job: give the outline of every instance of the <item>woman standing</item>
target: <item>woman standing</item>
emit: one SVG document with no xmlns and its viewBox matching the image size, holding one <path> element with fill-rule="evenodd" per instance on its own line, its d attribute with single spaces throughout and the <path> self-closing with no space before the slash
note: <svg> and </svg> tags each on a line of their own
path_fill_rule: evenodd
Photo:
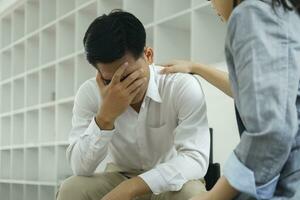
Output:
<svg viewBox="0 0 300 200">
<path fill-rule="evenodd" d="M 212 190 L 208 192 L 206 196 L 196 197 L 192 200 L 211 199 L 275 199 L 300 199 L 300 133 L 299 129 L 300 113 L 300 89 L 299 85 L 300 77 L 300 0 L 212 0 L 212 4 L 224 21 L 228 21 L 228 28 L 225 51 L 229 74 L 217 70 L 200 64 L 186 61 L 176 61 L 166 64 L 162 73 L 182 72 L 197 73 L 227 94 L 234 98 L 237 111 L 237 119 L 241 136 L 241 140 L 228 160 L 224 167 L 224 174 Z"/>
</svg>

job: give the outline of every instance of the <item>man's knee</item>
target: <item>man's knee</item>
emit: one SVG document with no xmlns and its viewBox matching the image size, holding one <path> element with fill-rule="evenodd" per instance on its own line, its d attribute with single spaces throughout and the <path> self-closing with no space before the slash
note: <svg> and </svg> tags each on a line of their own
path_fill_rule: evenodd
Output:
<svg viewBox="0 0 300 200">
<path fill-rule="evenodd" d="M 86 198 L 86 191 L 88 188 L 86 184 L 85 186 L 86 181 L 83 179 L 86 179 L 86 177 L 77 176 L 73 176 L 63 181 L 59 189 L 57 197 L 57 200 L 65 200 L 69 199 L 76 200 L 85 200 Z"/>
</svg>

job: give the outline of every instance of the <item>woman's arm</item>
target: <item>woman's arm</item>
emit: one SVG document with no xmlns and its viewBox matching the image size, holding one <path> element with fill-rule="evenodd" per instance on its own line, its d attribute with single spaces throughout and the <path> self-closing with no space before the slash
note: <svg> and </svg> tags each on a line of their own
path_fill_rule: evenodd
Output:
<svg viewBox="0 0 300 200">
<path fill-rule="evenodd" d="M 232 93 L 227 72 L 224 72 L 213 67 L 208 66 L 196 63 L 189 61 L 179 60 L 177 60 L 164 64 L 161 65 L 165 68 L 160 72 L 164 74 L 180 72 L 185 73 L 191 73 L 200 75 L 200 76 L 220 90 L 229 96 L 232 97 Z"/>
</svg>

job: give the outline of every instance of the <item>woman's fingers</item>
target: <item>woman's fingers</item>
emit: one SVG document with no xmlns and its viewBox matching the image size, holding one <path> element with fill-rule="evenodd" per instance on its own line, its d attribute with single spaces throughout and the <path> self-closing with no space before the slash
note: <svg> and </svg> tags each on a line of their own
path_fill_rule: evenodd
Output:
<svg viewBox="0 0 300 200">
<path fill-rule="evenodd" d="M 175 66 L 171 66 L 173 67 L 167 67 L 163 68 L 160 72 L 162 74 L 166 74 L 175 73 L 176 71 L 176 70 Z"/>
</svg>

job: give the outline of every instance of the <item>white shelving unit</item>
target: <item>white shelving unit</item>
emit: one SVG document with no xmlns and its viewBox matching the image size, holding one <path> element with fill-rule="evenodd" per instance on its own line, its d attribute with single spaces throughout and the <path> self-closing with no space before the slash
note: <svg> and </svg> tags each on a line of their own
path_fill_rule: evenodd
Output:
<svg viewBox="0 0 300 200">
<path fill-rule="evenodd" d="M 0 15 L 0 149 L 0 188 L 1 200 L 54 200 L 58 185 L 66 178 L 72 174 L 65 155 L 68 144 L 68 134 L 71 128 L 71 121 L 74 96 L 82 83 L 86 80 L 95 76 L 96 72 L 87 62 L 83 50 L 83 36 L 90 23 L 98 16 L 109 12 L 113 9 L 124 9 L 133 13 L 138 16 L 145 26 L 147 34 L 147 46 L 154 47 L 155 62 L 159 63 L 173 59 L 192 59 L 210 64 L 224 61 L 223 47 L 226 27 L 222 24 L 206 0 L 18 0 Z M 214 94 L 208 97 L 208 108 L 216 102 Z M 213 127 L 218 126 L 218 120 Z M 212 116 L 219 114 L 211 113 Z M 230 100 L 227 104 L 231 104 Z"/>
</svg>

